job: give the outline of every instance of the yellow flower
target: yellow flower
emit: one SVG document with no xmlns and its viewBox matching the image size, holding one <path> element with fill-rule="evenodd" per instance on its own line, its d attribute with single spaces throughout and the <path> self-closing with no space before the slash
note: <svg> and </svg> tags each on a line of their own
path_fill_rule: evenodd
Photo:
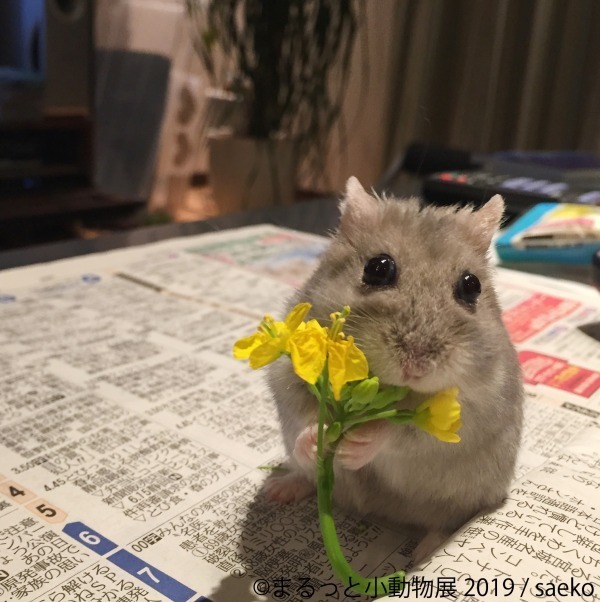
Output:
<svg viewBox="0 0 600 602">
<path fill-rule="evenodd" d="M 303 380 L 311 384 L 315 384 L 324 367 L 327 355 L 327 349 L 328 333 L 326 328 L 321 327 L 316 320 L 312 320 L 307 323 L 300 326 L 289 340 L 289 346 L 291 358 L 295 373 Z"/>
<path fill-rule="evenodd" d="M 353 337 L 345 338 L 342 332 L 345 317 L 349 312 L 349 308 L 344 308 L 344 312 L 337 312 L 331 315 L 332 325 L 329 330 L 320 326 L 316 320 L 312 320 L 303 328 L 299 328 L 290 339 L 290 349 L 294 370 L 299 377 L 311 384 L 315 384 L 325 365 L 326 359 L 328 363 L 328 374 L 335 400 L 339 400 L 342 387 L 348 382 L 368 378 L 368 364 L 365 356 L 354 343 Z"/>
<path fill-rule="evenodd" d="M 458 388 L 454 387 L 440 392 L 425 401 L 417 407 L 413 423 L 442 441 L 455 443 L 460 441 L 460 436 L 456 433 L 461 426 L 460 413 L 460 405 L 456 398 L 459 392 Z"/>
<path fill-rule="evenodd" d="M 337 312 L 331 315 L 332 325 L 330 329 L 323 327 L 314 319 L 306 323 L 302 321 L 312 306 L 308 303 L 301 303 L 290 312 L 284 322 L 275 322 L 271 316 L 265 316 L 255 334 L 237 341 L 232 352 L 237 359 L 249 359 L 250 366 L 254 369 L 262 367 L 276 360 L 283 354 L 290 355 L 295 373 L 303 380 L 314 385 L 323 371 L 328 360 L 328 373 L 335 399 L 339 399 L 342 387 L 348 382 L 368 378 L 368 365 L 364 354 L 356 347 L 353 337 L 345 338 L 342 329 L 350 309 L 346 307 L 342 312 Z"/>
<path fill-rule="evenodd" d="M 236 359 L 249 359 L 250 366 L 255 370 L 277 360 L 282 354 L 290 352 L 289 345 L 290 336 L 303 324 L 303 320 L 312 306 L 308 303 L 300 303 L 294 307 L 283 322 L 276 322 L 271 316 L 266 315 L 259 325 L 257 333 L 239 340 L 233 346 L 233 354 Z"/>
<path fill-rule="evenodd" d="M 328 365 L 329 377 L 334 395 L 334 399 L 338 400 L 340 396 L 342 387 L 348 382 L 364 379 L 368 377 L 368 364 L 366 358 L 361 350 L 355 345 L 353 337 L 344 338 L 339 337 L 337 341 L 328 340 L 328 348 L 329 354 Z"/>
</svg>

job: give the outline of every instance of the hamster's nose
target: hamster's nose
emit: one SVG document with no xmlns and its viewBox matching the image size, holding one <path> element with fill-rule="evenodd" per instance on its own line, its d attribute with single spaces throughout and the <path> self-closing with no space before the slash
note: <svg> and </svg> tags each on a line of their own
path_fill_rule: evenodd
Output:
<svg viewBox="0 0 600 602">
<path fill-rule="evenodd" d="M 442 347 L 436 339 L 429 340 L 425 340 L 423 336 L 417 332 L 412 332 L 396 339 L 396 351 L 399 364 L 404 376 L 405 380 L 419 378 L 424 376 L 432 371 L 439 356 L 439 349 Z"/>
<path fill-rule="evenodd" d="M 432 368 L 432 362 L 424 357 L 413 357 L 403 363 L 402 368 L 404 379 L 409 380 L 425 376 Z"/>
</svg>

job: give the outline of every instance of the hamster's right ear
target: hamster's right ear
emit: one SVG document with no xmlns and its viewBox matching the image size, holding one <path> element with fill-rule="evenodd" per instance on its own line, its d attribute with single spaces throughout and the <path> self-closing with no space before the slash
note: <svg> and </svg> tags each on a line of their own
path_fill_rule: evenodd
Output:
<svg viewBox="0 0 600 602">
<path fill-rule="evenodd" d="M 350 177 L 346 184 L 346 194 L 340 205 L 341 216 L 340 231 L 345 234 L 351 234 L 353 231 L 360 230 L 364 231 L 365 226 L 376 213 L 379 200 L 366 192 L 356 177 Z"/>
<path fill-rule="evenodd" d="M 505 203 L 503 197 L 498 194 L 496 194 L 477 211 L 473 214 L 473 224 L 472 231 L 473 241 L 480 252 L 485 253 L 489 249 L 493 236 L 500 226 L 505 208 Z"/>
</svg>

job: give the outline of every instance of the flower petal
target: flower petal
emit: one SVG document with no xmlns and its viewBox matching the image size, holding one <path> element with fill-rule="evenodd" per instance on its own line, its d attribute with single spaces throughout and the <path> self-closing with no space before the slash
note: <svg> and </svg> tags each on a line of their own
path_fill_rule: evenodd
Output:
<svg viewBox="0 0 600 602">
<path fill-rule="evenodd" d="M 288 342 L 289 349 L 295 373 L 302 379 L 311 384 L 315 384 L 318 378 L 322 372 L 325 364 L 327 353 L 327 335 L 320 326 L 319 328 L 306 328 L 302 330 L 298 330 L 291 335 Z"/>
<path fill-rule="evenodd" d="M 342 387 L 348 382 L 364 379 L 368 377 L 368 364 L 366 358 L 361 350 L 355 345 L 352 336 L 347 339 L 341 339 L 336 341 L 328 340 L 328 365 L 329 377 L 332 387 L 335 399 L 339 400 Z"/>
<path fill-rule="evenodd" d="M 236 359 L 247 359 L 255 348 L 261 345 L 268 340 L 268 336 L 261 332 L 257 332 L 247 337 L 238 340 L 234 345 L 233 350 L 233 354 Z"/>
<path fill-rule="evenodd" d="M 433 430 L 428 431 L 431 435 L 435 436 L 439 441 L 450 443 L 456 443 L 460 442 L 461 438 L 456 432 L 443 430 L 431 429 Z"/>
<path fill-rule="evenodd" d="M 292 332 L 296 330 L 312 306 L 308 303 L 304 302 L 297 305 L 292 309 L 288 315 L 285 320 L 285 324 L 288 330 Z"/>
<path fill-rule="evenodd" d="M 258 369 L 274 361 L 280 357 L 283 352 L 279 339 L 269 339 L 268 341 L 254 349 L 249 357 L 249 363 L 252 369 Z"/>
</svg>

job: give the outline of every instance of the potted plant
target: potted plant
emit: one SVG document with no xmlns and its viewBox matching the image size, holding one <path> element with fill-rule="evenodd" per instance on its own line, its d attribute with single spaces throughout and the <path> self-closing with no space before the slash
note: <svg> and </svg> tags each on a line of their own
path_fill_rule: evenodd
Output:
<svg viewBox="0 0 600 602">
<path fill-rule="evenodd" d="M 332 128 L 339 115 L 347 80 L 351 54 L 357 28 L 359 4 L 365 0 L 186 0 L 186 5 L 193 27 L 195 48 L 212 83 L 221 92 L 210 94 L 222 105 L 217 112 L 221 120 L 228 112 L 223 103 L 231 102 L 230 114 L 235 115 L 236 125 L 209 131 L 209 178 L 217 201 L 224 212 L 289 202 L 293 199 L 298 164 L 312 177 L 317 178 L 322 171 Z"/>
</svg>

